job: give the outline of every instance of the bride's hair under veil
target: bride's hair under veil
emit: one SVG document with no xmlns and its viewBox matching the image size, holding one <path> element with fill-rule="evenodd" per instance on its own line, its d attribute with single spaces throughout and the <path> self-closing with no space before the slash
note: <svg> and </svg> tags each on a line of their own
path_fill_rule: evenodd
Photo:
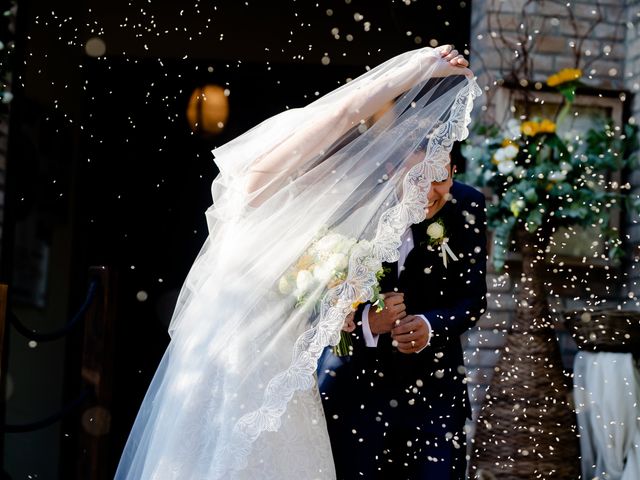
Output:
<svg viewBox="0 0 640 480">
<path fill-rule="evenodd" d="M 220 171 L 212 186 L 213 204 L 206 214 L 210 233 L 182 288 L 170 327 L 172 340 L 146 396 L 124 452 L 116 478 L 151 478 L 202 479 L 233 478 L 242 469 L 260 468 L 262 478 L 269 478 L 264 468 L 267 453 L 256 445 L 268 438 L 276 448 L 290 435 L 289 448 L 295 448 L 295 433 L 286 422 L 293 410 L 303 408 L 293 395 L 314 387 L 317 360 L 325 347 L 338 343 L 343 322 L 355 303 L 369 300 L 382 262 L 397 261 L 400 238 L 408 226 L 424 219 L 427 194 L 432 181 L 444 178 L 452 144 L 465 138 L 473 101 L 480 91 L 473 79 L 455 74 L 437 50 L 425 48 L 397 56 L 307 106 L 278 114 L 213 152 Z M 320 281 L 326 266 L 309 264 L 309 249 L 324 249 L 345 265 L 339 281 Z M 324 419 L 310 415 L 309 426 L 322 433 Z"/>
</svg>

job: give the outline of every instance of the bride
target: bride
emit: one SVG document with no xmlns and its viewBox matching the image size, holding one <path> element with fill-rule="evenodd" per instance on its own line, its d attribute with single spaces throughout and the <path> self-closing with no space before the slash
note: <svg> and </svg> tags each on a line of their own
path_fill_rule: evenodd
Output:
<svg viewBox="0 0 640 480">
<path fill-rule="evenodd" d="M 423 221 L 430 182 L 443 178 L 452 143 L 466 138 L 473 100 L 480 93 L 465 59 L 449 46 L 413 50 L 393 58 L 303 108 L 286 111 L 267 120 L 213 152 L 220 172 L 212 185 L 213 205 L 206 213 L 210 233 L 183 286 L 170 327 L 171 341 L 146 395 L 121 458 L 115 479 L 335 479 L 332 455 L 315 376 L 316 363 L 324 348 L 338 343 L 344 322 L 357 304 L 372 299 L 381 262 L 396 261 L 401 236 L 410 224 Z"/>
</svg>

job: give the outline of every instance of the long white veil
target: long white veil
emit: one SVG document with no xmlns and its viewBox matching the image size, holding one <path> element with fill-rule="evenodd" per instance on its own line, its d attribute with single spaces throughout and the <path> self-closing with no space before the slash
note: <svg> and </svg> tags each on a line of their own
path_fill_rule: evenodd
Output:
<svg viewBox="0 0 640 480">
<path fill-rule="evenodd" d="M 245 467 L 257 440 L 267 432 L 278 432 L 294 393 L 314 387 L 316 364 L 325 346 L 337 344 L 343 322 L 355 303 L 369 300 L 382 262 L 397 261 L 400 237 L 409 225 L 423 220 L 430 182 L 444 177 L 452 143 L 466 138 L 473 100 L 481 92 L 473 79 L 458 75 L 436 49 L 424 48 L 397 56 L 303 108 L 290 110 L 271 118 L 213 152 L 220 172 L 213 184 L 213 205 L 207 212 L 209 235 L 183 286 L 170 328 L 172 339 L 142 405 L 116 475 L 116 479 L 167 478 L 228 478 Z"/>
</svg>

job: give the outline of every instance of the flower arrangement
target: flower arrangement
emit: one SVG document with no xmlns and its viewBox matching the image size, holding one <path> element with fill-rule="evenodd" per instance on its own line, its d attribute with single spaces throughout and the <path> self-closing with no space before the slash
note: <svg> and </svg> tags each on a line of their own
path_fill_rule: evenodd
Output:
<svg viewBox="0 0 640 480">
<path fill-rule="evenodd" d="M 557 89 L 564 97 L 564 105 L 555 118 L 510 119 L 504 127 L 482 125 L 476 129 L 475 143 L 464 145 L 463 154 L 469 161 L 467 179 L 470 183 L 489 188 L 495 197 L 487 208 L 488 225 L 494 232 L 493 264 L 498 271 L 503 268 L 507 252 L 515 242 L 514 233 L 523 232 L 544 236 L 548 240 L 557 228 L 570 226 L 597 227 L 611 259 L 617 259 L 623 255 L 619 231 L 611 226 L 610 217 L 615 206 L 640 211 L 640 203 L 629 194 L 630 184 L 618 184 L 609 177 L 611 173 L 632 165 L 637 159 L 631 154 L 637 147 L 637 127 L 630 125 L 617 127 L 605 122 L 581 135 L 560 136 L 557 127 L 571 110 L 581 74 L 579 69 L 562 70 L 549 78 L 547 84 Z"/>
<path fill-rule="evenodd" d="M 279 279 L 278 288 L 281 294 L 292 296 L 295 300 L 295 308 L 305 307 L 314 307 L 319 296 L 312 294 L 336 287 L 346 280 L 351 251 L 357 243 L 356 239 L 323 229 L 305 252 L 289 270 Z M 381 268 L 376 274 L 377 283 L 373 286 L 373 294 L 369 301 L 379 311 L 384 308 L 384 299 L 380 292 L 379 282 L 386 272 Z M 351 336 L 343 329 L 340 342 L 334 349 L 334 353 L 339 356 L 351 354 Z M 360 304 L 356 302 L 351 307 L 354 312 Z"/>
</svg>

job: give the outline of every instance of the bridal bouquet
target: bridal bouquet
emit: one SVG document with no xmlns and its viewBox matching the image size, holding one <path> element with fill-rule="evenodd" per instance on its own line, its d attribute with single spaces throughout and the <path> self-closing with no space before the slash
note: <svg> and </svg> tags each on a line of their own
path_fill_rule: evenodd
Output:
<svg viewBox="0 0 640 480">
<path fill-rule="evenodd" d="M 353 248 L 357 243 L 356 239 L 323 229 L 305 252 L 297 261 L 280 279 L 278 283 L 278 288 L 281 294 L 291 296 L 296 299 L 295 308 L 314 306 L 320 300 L 319 293 L 337 286 L 346 281 L 350 255 Z M 352 347 L 350 334 L 342 330 L 340 343 L 334 349 L 334 353 L 340 356 L 349 355 Z M 369 301 L 380 310 L 384 307 L 384 300 L 378 283 L 373 288 L 374 292 Z M 381 270 L 375 274 L 379 282 L 385 271 Z M 359 303 L 355 303 L 351 306 L 354 312 L 357 308 Z"/>
</svg>

